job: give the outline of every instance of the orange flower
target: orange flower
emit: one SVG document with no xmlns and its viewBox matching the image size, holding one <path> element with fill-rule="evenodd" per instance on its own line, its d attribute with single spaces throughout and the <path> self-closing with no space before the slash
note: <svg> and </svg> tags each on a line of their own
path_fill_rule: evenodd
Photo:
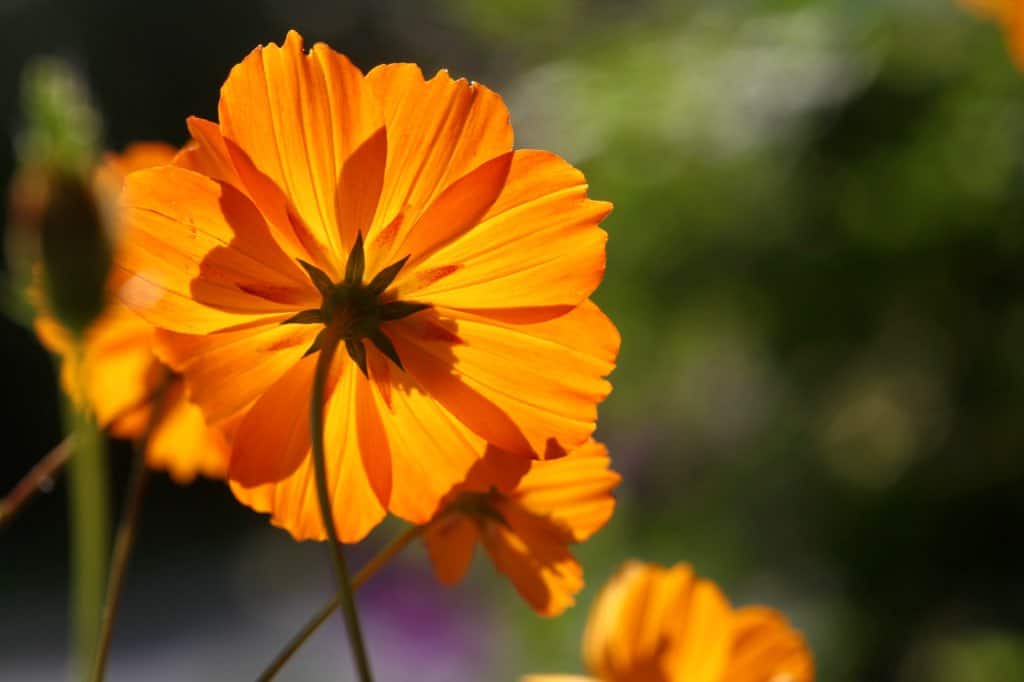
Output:
<svg viewBox="0 0 1024 682">
<path fill-rule="evenodd" d="M 195 144 L 171 167 L 142 171 L 128 178 L 123 204 L 134 232 L 118 262 L 121 299 L 165 332 L 162 346 L 210 421 L 233 419 L 237 425 L 228 475 L 236 496 L 300 539 L 325 537 L 311 473 L 309 403 L 316 351 L 328 323 L 345 339 L 333 361 L 325 406 L 327 473 L 339 535 L 346 543 L 360 540 L 390 511 L 418 525 L 429 520 L 443 497 L 483 454 L 489 443 L 523 458 L 563 452 L 585 442 L 594 429 L 597 403 L 605 397 L 619 342 L 615 328 L 587 298 L 603 277 L 605 233 L 597 226 L 611 206 L 587 199 L 584 175 L 556 156 L 542 151 L 512 151 L 512 132 L 502 100 L 487 88 L 439 73 L 428 81 L 414 64 L 383 65 L 364 75 L 344 57 L 320 43 L 305 53 L 300 35 L 291 31 L 284 44 L 257 48 L 232 70 L 220 93 L 219 124 L 192 117 L 188 123 Z"/>
<path fill-rule="evenodd" d="M 1024 3 L 1019 0 L 960 0 L 962 4 L 983 14 L 991 17 L 1000 23 L 1005 31 L 1009 48 L 1019 68 L 1024 69 Z"/>
<path fill-rule="evenodd" d="M 561 682 L 593 680 L 604 682 L 811 682 L 814 678 L 813 659 L 800 634 L 776 611 L 756 606 L 733 609 L 715 583 L 697 578 L 689 565 L 679 564 L 669 569 L 639 562 L 628 562 L 603 590 L 592 608 L 583 641 L 584 661 L 593 678 L 543 675 L 524 678 L 524 682 Z"/>
<path fill-rule="evenodd" d="M 103 313 L 85 332 L 81 350 L 77 350 L 70 333 L 46 311 L 41 295 L 33 294 L 38 313 L 34 323 L 37 334 L 44 346 L 61 357 L 61 384 L 76 403 L 86 405 L 95 413 L 98 423 L 117 437 L 137 440 L 147 428 L 153 400 L 159 386 L 164 385 L 160 419 L 154 427 L 146 451 L 146 461 L 152 467 L 166 470 L 178 482 L 187 483 L 200 474 L 212 477 L 223 477 L 227 467 L 228 446 L 222 434 L 208 428 L 200 410 L 185 399 L 183 382 L 179 379 L 168 381 L 169 371 L 154 355 L 155 329 L 118 301 L 110 302 Z M 114 204 L 125 175 L 133 170 L 171 162 L 176 150 L 172 146 L 156 143 L 139 143 L 129 146 L 122 155 L 109 155 L 95 173 L 94 184 L 101 202 Z"/>
<path fill-rule="evenodd" d="M 522 597 L 541 615 L 555 616 L 574 604 L 576 595 L 583 586 L 582 569 L 569 550 L 569 545 L 584 541 L 606 524 L 616 504 L 611 492 L 620 480 L 619 474 L 610 470 L 606 447 L 592 440 L 566 455 L 558 459 L 528 461 L 493 450 L 472 469 L 467 479 L 450 494 L 425 536 L 426 544 L 438 578 L 448 586 L 457 583 L 467 572 L 477 542 L 481 542 L 498 569 L 508 577 Z"/>
</svg>

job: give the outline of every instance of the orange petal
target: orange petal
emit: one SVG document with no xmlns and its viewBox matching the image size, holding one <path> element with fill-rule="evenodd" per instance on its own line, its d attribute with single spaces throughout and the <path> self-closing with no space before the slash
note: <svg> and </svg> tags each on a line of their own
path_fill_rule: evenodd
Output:
<svg viewBox="0 0 1024 682">
<path fill-rule="evenodd" d="M 590 671 L 607 682 L 679 680 L 690 682 L 721 682 L 731 639 L 731 610 L 725 598 L 712 582 L 696 579 L 691 568 L 682 564 L 669 569 L 638 562 L 628 562 L 604 588 L 592 607 L 584 637 L 584 659 Z"/>
<path fill-rule="evenodd" d="M 596 306 L 588 302 L 564 316 L 538 323 L 510 324 L 491 318 L 442 309 L 436 314 L 452 319 L 448 322 L 425 312 L 390 325 L 398 352 L 410 374 L 437 400 L 482 438 L 511 453 L 527 456 L 558 455 L 584 442 L 594 430 L 597 404 L 610 392 L 610 385 L 603 378 L 612 370 L 619 343 L 617 331 Z"/>
<path fill-rule="evenodd" d="M 499 571 L 506 575 L 519 593 L 535 611 L 544 616 L 557 616 L 575 603 L 575 596 L 583 587 L 582 569 L 567 547 L 572 538 L 561 529 L 544 519 L 529 513 L 510 501 L 500 500 L 495 505 L 506 523 L 487 522 L 483 536 L 483 543 Z"/>
<path fill-rule="evenodd" d="M 541 675 L 528 675 L 520 678 L 520 682 L 602 682 L 595 678 L 579 675 L 539 674 Z"/>
<path fill-rule="evenodd" d="M 142 404 L 160 381 L 159 364 L 152 351 L 154 330 L 150 325 L 126 307 L 115 302 L 108 305 L 101 317 L 91 324 L 85 334 L 81 362 L 76 356 L 71 341 L 63 327 L 48 315 L 41 315 L 36 318 L 35 329 L 44 346 L 62 356 L 61 371 L 61 387 L 80 405 L 84 399 L 102 427 L 107 427 L 118 417 Z M 123 437 L 136 437 L 141 435 L 141 430 Z"/>
<path fill-rule="evenodd" d="M 745 607 L 735 612 L 734 637 L 728 671 L 723 679 L 733 682 L 760 682 L 784 679 L 788 682 L 811 682 L 814 678 L 814 665 L 812 655 L 800 634 L 794 630 L 780 613 L 764 607 Z"/>
<path fill-rule="evenodd" d="M 131 231 L 115 261 L 118 296 L 130 307 L 157 326 L 185 333 L 204 333 L 254 321 L 267 314 L 290 312 L 319 305 L 319 294 L 297 264 L 280 250 L 263 219 L 249 200 L 232 187 L 184 169 L 169 166 L 136 172 L 128 178 L 122 200 L 123 216 Z"/>
<path fill-rule="evenodd" d="M 174 159 L 173 165 L 194 171 L 215 180 L 229 184 L 243 191 L 244 187 L 235 169 L 219 127 L 217 123 L 193 116 L 187 119 L 187 125 L 193 140 L 181 150 Z"/>
<path fill-rule="evenodd" d="M 534 514 L 548 519 L 570 533 L 574 542 L 582 542 L 606 524 L 615 509 L 615 500 L 610 491 L 622 480 L 619 475 L 609 469 L 610 461 L 605 446 L 594 441 L 589 442 L 558 459 L 532 461 L 529 471 L 520 482 L 511 497 L 522 507 Z"/>
<path fill-rule="evenodd" d="M 231 448 L 219 430 L 208 426 L 199 408 L 185 399 L 183 382 L 177 381 L 168 387 L 158 424 L 152 434 L 146 452 L 146 463 L 151 467 L 164 470 L 179 484 L 189 483 L 198 475 L 219 479 L 225 477 Z"/>
<path fill-rule="evenodd" d="M 312 355 L 301 360 L 290 369 L 259 398 L 243 419 L 234 438 L 229 474 L 232 481 L 246 487 L 250 487 L 287 478 L 310 452 L 311 437 L 309 407 L 316 357 Z"/>
<path fill-rule="evenodd" d="M 339 223 L 337 188 L 345 161 L 383 126 L 375 99 L 365 86 L 361 72 L 343 56 L 318 43 L 309 54 L 303 53 L 303 39 L 291 30 L 282 46 L 271 44 L 254 49 L 242 62 L 233 68 L 222 89 L 219 110 L 220 122 L 234 165 L 254 200 L 275 225 L 291 224 L 296 240 L 306 248 L 316 265 L 333 265 L 331 274 L 339 274 L 345 253 L 337 227 Z"/>
<path fill-rule="evenodd" d="M 436 242 L 427 244 L 432 251 L 416 256 L 415 266 L 404 269 L 395 283 L 399 297 L 460 309 L 478 309 L 578 305 L 596 288 L 604 273 L 606 233 L 597 226 L 612 208 L 609 203 L 587 200 L 584 175 L 554 154 L 529 150 L 515 152 L 504 188 L 485 215 L 476 222 L 449 218 L 454 226 L 466 229 L 445 231 Z M 438 278 L 436 272 L 448 273 Z"/>
<path fill-rule="evenodd" d="M 157 331 L 156 350 L 161 359 L 175 370 L 185 375 L 189 388 L 189 398 L 200 406 L 210 422 L 217 422 L 227 418 L 250 405 L 299 360 L 312 343 L 317 332 L 313 325 L 280 325 L 285 316 L 262 319 L 259 325 L 206 335 L 186 335 Z"/>
<path fill-rule="evenodd" d="M 378 211 L 368 241 L 374 238 L 400 214 L 405 213 L 400 234 L 393 244 L 400 244 L 405 234 L 434 199 L 451 184 L 485 162 L 511 150 L 513 136 L 507 109 L 499 96 L 484 86 L 461 79 L 455 80 L 442 70 L 429 80 L 425 80 L 418 66 L 411 64 L 390 64 L 375 67 L 365 78 L 381 105 L 388 133 L 386 173 Z M 372 272 L 405 255 L 386 250 L 376 255 L 380 261 L 367 261 Z"/>
<path fill-rule="evenodd" d="M 396 248 L 396 253 L 410 254 L 412 258 L 406 266 L 410 268 L 419 260 L 456 237 L 474 227 L 486 215 L 505 187 L 514 156 L 514 152 L 507 152 L 483 164 L 445 189 L 412 227 L 404 239 Z"/>
<path fill-rule="evenodd" d="M 471 564 L 476 543 L 480 538 L 478 527 L 474 521 L 460 514 L 453 514 L 430 525 L 425 533 L 424 540 L 436 575 L 439 581 L 446 585 L 454 585 L 463 579 Z"/>
<path fill-rule="evenodd" d="M 362 540 L 385 516 L 385 507 L 378 495 L 386 491 L 389 481 L 370 479 L 379 473 L 380 463 L 368 467 L 364 462 L 371 457 L 382 457 L 387 465 L 387 451 L 370 449 L 383 438 L 372 403 L 368 398 L 369 387 L 360 373 L 342 352 L 334 364 L 332 386 L 325 413 L 325 447 L 328 485 L 337 532 L 342 542 L 353 543 Z M 258 511 L 270 513 L 272 523 L 287 530 L 298 540 L 326 538 L 316 491 L 312 459 L 309 455 L 309 387 L 303 394 L 294 396 L 292 410 L 300 410 L 305 414 L 306 450 L 297 467 L 286 477 L 273 483 L 246 487 L 232 476 L 231 487 L 237 498 Z M 315 362 L 316 355 L 311 355 L 301 362 Z M 281 419 L 278 415 L 276 428 L 281 429 Z M 239 452 L 236 444 L 232 465 Z M 236 439 L 242 436 L 243 424 Z"/>
<path fill-rule="evenodd" d="M 413 524 L 424 524 L 434 516 L 442 499 L 456 484 L 465 479 L 468 471 L 486 450 L 487 444 L 451 414 L 410 377 L 398 370 L 372 346 L 368 351 L 370 374 L 374 381 L 374 400 L 386 434 L 392 469 L 392 485 L 388 510 Z"/>
</svg>

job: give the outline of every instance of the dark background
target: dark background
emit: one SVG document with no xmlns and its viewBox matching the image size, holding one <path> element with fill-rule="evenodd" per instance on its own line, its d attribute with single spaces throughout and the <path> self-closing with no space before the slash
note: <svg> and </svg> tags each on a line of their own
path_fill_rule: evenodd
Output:
<svg viewBox="0 0 1024 682">
<path fill-rule="evenodd" d="M 596 297 L 621 328 L 625 343 L 599 430 L 624 478 L 614 522 L 580 550 L 589 581 L 579 606 L 557 621 L 541 621 L 481 559 L 469 581 L 453 591 L 433 582 L 421 547 L 411 551 L 362 593 L 371 647 L 382 679 L 511 679 L 528 672 L 579 671 L 578 641 L 594 591 L 628 556 L 667 563 L 686 560 L 723 585 L 735 602 L 775 604 L 803 629 L 817 654 L 821 681 L 961 682 L 1024 679 L 1024 269 L 1024 76 L 1013 69 L 997 28 L 945 0 L 777 1 L 448 0 L 444 2 L 126 1 L 52 2 L 1 0 L 0 13 L 0 181 L 5 187 L 13 170 L 20 73 L 34 55 L 61 55 L 81 70 L 105 122 L 105 147 L 115 149 L 144 138 L 184 143 L 187 114 L 215 117 L 218 89 L 230 67 L 259 42 L 280 41 L 291 26 L 348 54 L 359 67 L 406 59 L 485 82 L 507 97 L 519 146 L 547 147 L 584 169 L 594 198 L 613 200 L 607 277 Z M 161 475 L 153 483 L 114 645 L 111 679 L 251 679 L 331 590 L 324 548 L 295 542 L 234 501 L 221 483 L 206 481 L 180 488 Z M 0 536 L 0 678 L 47 681 L 66 672 L 67 528 L 64 486 L 60 480 Z M 6 440 L 0 460 L 0 491 L 6 491 L 61 435 L 53 370 L 30 332 L 4 320 L 0 325 L 2 423 Z M 349 669 L 339 623 L 331 622 L 281 679 L 317 679 Z M 356 564 L 396 530 L 385 526 L 354 552 Z M 112 452 L 119 489 L 128 468 L 123 443 Z"/>
</svg>

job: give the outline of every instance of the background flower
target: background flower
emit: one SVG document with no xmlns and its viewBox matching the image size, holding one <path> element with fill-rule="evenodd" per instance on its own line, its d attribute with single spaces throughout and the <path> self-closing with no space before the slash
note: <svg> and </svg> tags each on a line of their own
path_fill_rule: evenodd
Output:
<svg viewBox="0 0 1024 682">
<path fill-rule="evenodd" d="M 575 603 L 575 596 L 583 587 L 583 570 L 569 551 L 569 546 L 586 540 L 607 523 L 615 508 L 611 491 L 621 478 L 609 468 L 610 461 L 605 446 L 593 440 L 559 458 L 527 462 L 493 449 L 471 469 L 466 481 L 455 488 L 446 498 L 437 516 L 426 531 L 425 540 L 438 579 L 449 585 L 459 582 L 468 571 L 477 542 L 482 545 L 499 571 L 507 576 L 523 598 L 539 613 L 546 616 L 556 616 Z"/>
<path fill-rule="evenodd" d="M 178 483 L 190 483 L 198 474 L 221 479 L 226 472 L 229 449 L 225 437 L 219 430 L 209 428 L 200 410 L 187 400 L 183 383 L 155 355 L 156 329 L 115 299 L 109 301 L 103 313 L 84 332 L 81 351 L 77 349 L 71 335 L 47 310 L 41 287 L 37 286 L 32 297 L 38 307 L 34 327 L 43 346 L 61 357 L 60 372 L 61 385 L 71 398 L 95 414 L 98 423 L 116 437 L 133 440 L 142 437 L 151 422 L 155 401 L 159 401 L 159 415 L 146 448 L 147 465 L 167 471 Z M 119 154 L 109 154 L 94 173 L 94 188 L 109 217 L 108 223 L 118 231 L 121 224 L 116 207 L 125 176 L 132 171 L 170 163 L 177 150 L 169 145 L 158 143 L 135 143 Z M 111 234 L 116 250 L 123 234 Z"/>
</svg>

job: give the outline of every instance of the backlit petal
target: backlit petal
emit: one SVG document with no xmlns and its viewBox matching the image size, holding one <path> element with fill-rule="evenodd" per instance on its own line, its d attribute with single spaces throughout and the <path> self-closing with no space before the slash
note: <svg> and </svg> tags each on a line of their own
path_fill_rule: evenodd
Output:
<svg viewBox="0 0 1024 682">
<path fill-rule="evenodd" d="M 209 427 L 198 407 L 186 400 L 182 381 L 174 381 L 166 390 L 158 422 L 151 435 L 146 451 L 146 462 L 148 466 L 166 471 L 178 484 L 187 484 L 200 475 L 212 478 L 225 478 L 231 449 L 219 429 Z M 143 410 L 114 422 L 110 430 L 113 435 L 126 438 L 139 436 L 151 417 L 151 406 L 148 402 Z"/>
<path fill-rule="evenodd" d="M 392 485 L 389 508 L 392 513 L 412 523 L 423 524 L 433 517 L 441 500 L 456 484 L 464 479 L 470 469 L 486 450 L 486 442 L 471 431 L 428 394 L 412 378 L 398 370 L 374 348 L 369 348 L 368 355 L 371 376 L 374 380 L 374 400 L 387 436 L 392 468 Z"/>
<path fill-rule="evenodd" d="M 696 579 L 691 567 L 680 564 L 670 569 L 629 561 L 605 587 L 593 605 L 584 637 L 584 659 L 590 671 L 607 682 L 663 682 L 667 680 L 686 680 L 690 682 L 721 682 L 731 641 L 731 608 L 714 583 Z"/>
<path fill-rule="evenodd" d="M 511 497 L 525 509 L 552 522 L 570 533 L 574 542 L 582 542 L 607 523 L 615 508 L 615 500 L 610 491 L 620 482 L 620 476 L 609 469 L 610 461 L 605 447 L 593 440 L 559 458 L 534 461 Z"/>
<path fill-rule="evenodd" d="M 337 189 L 345 161 L 383 126 L 375 99 L 365 86 L 361 72 L 343 56 L 319 44 L 308 54 L 303 51 L 303 39 L 292 30 L 282 46 L 271 44 L 257 48 L 232 70 L 223 87 L 219 109 L 221 127 L 236 168 L 254 200 L 275 224 L 291 226 L 295 239 L 308 250 L 312 262 L 336 275 L 343 262 L 345 251 L 340 239 Z"/>
<path fill-rule="evenodd" d="M 780 613 L 764 607 L 746 607 L 735 611 L 734 636 L 727 673 L 723 679 L 729 682 L 811 682 L 814 678 L 814 666 L 812 656 L 800 634 L 794 630 Z"/>
<path fill-rule="evenodd" d="M 188 333 L 205 333 L 256 320 L 263 316 L 319 305 L 319 294 L 297 264 L 280 250 L 253 204 L 234 188 L 181 168 L 168 166 L 136 172 L 128 178 L 122 200 L 123 216 L 131 231 L 116 259 L 117 293 L 123 301 L 151 323 L 171 330 Z"/>
<path fill-rule="evenodd" d="M 399 297 L 463 309 L 478 309 L 578 305 L 596 288 L 604 273 L 606 233 L 597 226 L 611 209 L 610 204 L 587 199 L 587 183 L 582 173 L 552 153 L 528 150 L 515 152 L 504 188 L 480 221 L 461 221 L 449 216 L 451 226 L 465 229 L 446 231 L 426 248 L 418 241 L 413 242 L 427 253 L 414 252 L 414 260 L 396 281 Z"/>
<path fill-rule="evenodd" d="M 217 123 L 193 116 L 187 119 L 187 125 L 193 140 L 178 153 L 173 162 L 175 166 L 194 171 L 215 180 L 229 184 L 238 189 L 244 191 L 244 187 L 234 167 L 220 129 Z"/>
<path fill-rule="evenodd" d="M 391 325 L 396 347 L 409 373 L 434 397 L 476 433 L 506 451 L 527 456 L 560 455 L 585 441 L 595 429 L 596 406 L 611 390 L 604 378 L 612 369 L 619 342 L 617 331 L 596 306 L 588 302 L 569 313 L 545 322 L 522 324 L 501 323 L 494 319 L 448 310 L 439 310 L 440 319 L 425 312 Z"/>
<path fill-rule="evenodd" d="M 80 406 L 83 401 L 94 414 L 99 425 L 106 428 L 118 417 L 141 405 L 157 386 L 161 377 L 159 365 L 152 351 L 154 331 L 151 326 L 123 305 L 112 302 L 98 319 L 92 323 L 85 333 L 82 359 L 77 358 L 66 330 L 48 315 L 39 315 L 34 322 L 37 334 L 45 347 L 61 356 L 61 386 Z M 124 437 L 135 437 L 141 435 L 141 429 Z"/>
<path fill-rule="evenodd" d="M 544 519 L 527 512 L 511 501 L 499 501 L 496 506 L 507 525 L 495 522 L 487 523 L 483 535 L 483 543 L 499 571 L 506 575 L 519 593 L 535 611 L 544 616 L 557 616 L 575 603 L 575 596 L 583 586 L 583 570 L 568 549 L 569 535 Z"/>
<path fill-rule="evenodd" d="M 309 398 L 312 387 L 316 356 L 311 355 L 298 362 L 267 390 L 260 397 L 244 417 L 234 437 L 229 473 L 231 480 L 247 487 L 279 481 L 288 477 L 309 453 L 311 436 Z"/>
<path fill-rule="evenodd" d="M 228 418 L 250 405 L 289 369 L 297 363 L 314 340 L 317 330 L 311 325 L 281 325 L 284 316 L 261 319 L 260 324 L 230 331 L 204 335 L 184 335 L 161 331 L 156 334 L 156 350 L 161 359 L 178 372 L 184 374 L 189 387 L 189 398 L 198 404 L 212 423 Z"/>
<path fill-rule="evenodd" d="M 455 80 L 442 70 L 429 80 L 425 80 L 419 67 L 413 64 L 390 64 L 376 67 L 368 73 L 366 80 L 380 102 L 388 131 L 386 172 L 378 211 L 368 240 L 371 245 L 396 218 L 402 218 L 391 238 L 379 243 L 379 261 L 370 262 L 373 271 L 405 255 L 394 250 L 434 198 L 450 185 L 485 162 L 511 150 L 513 136 L 506 107 L 498 95 L 484 86 L 461 79 Z"/>
<path fill-rule="evenodd" d="M 366 466 L 364 458 L 383 457 L 386 465 L 387 451 L 368 451 L 383 438 L 378 419 L 368 398 L 366 380 L 341 351 L 336 357 L 325 416 L 325 447 L 328 485 L 337 532 L 342 542 L 353 543 L 362 540 L 385 515 L 385 506 L 380 497 L 390 483 L 386 480 L 370 480 L 378 471 L 376 465 Z M 287 530 L 298 540 L 325 538 L 315 484 L 314 471 L 309 449 L 309 386 L 303 394 L 294 396 L 292 410 L 303 411 L 306 432 L 305 451 L 298 464 L 287 476 L 275 482 L 247 487 L 232 477 L 231 487 L 237 498 L 258 511 L 270 513 L 272 523 Z M 245 424 L 239 430 L 232 462 L 241 454 L 237 443 Z M 315 364 L 316 355 L 311 355 L 301 362 Z M 366 443 L 368 452 L 361 452 L 361 443 Z M 283 428 L 278 417 L 277 429 Z"/>
<path fill-rule="evenodd" d="M 436 575 L 439 581 L 446 585 L 454 585 L 464 577 L 471 564 L 476 544 L 480 537 L 478 527 L 475 521 L 460 514 L 452 514 L 432 524 L 425 533 L 424 540 Z"/>
</svg>

